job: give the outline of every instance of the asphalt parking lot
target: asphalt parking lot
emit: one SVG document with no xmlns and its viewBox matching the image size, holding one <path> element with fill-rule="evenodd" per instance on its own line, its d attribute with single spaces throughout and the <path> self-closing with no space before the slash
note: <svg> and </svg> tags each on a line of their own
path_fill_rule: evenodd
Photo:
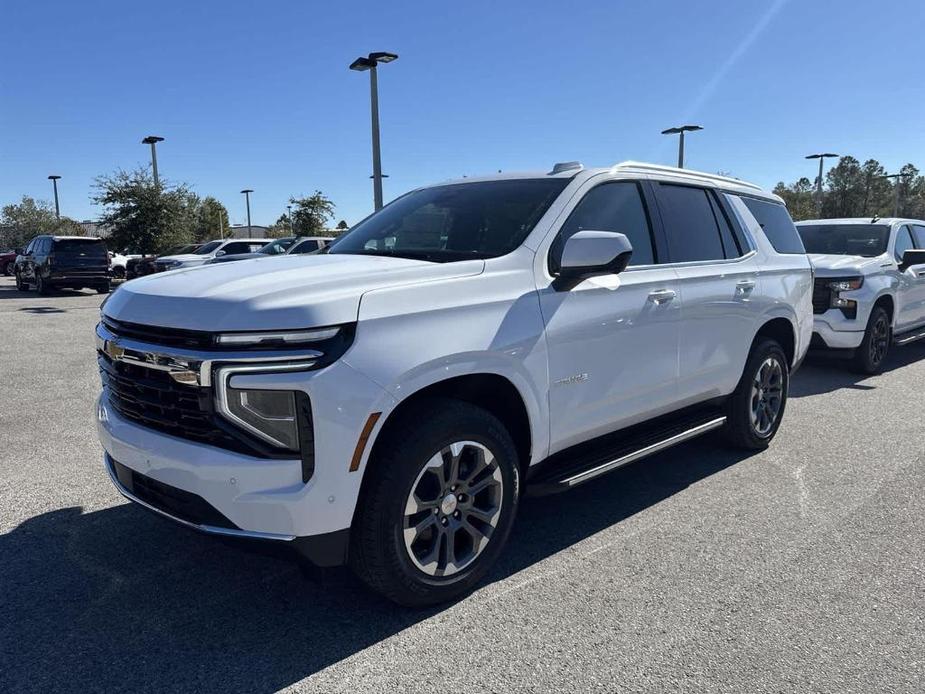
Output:
<svg viewBox="0 0 925 694">
<path fill-rule="evenodd" d="M 706 438 L 621 470 L 570 494 L 526 501 L 506 557 L 479 591 L 455 605 L 421 612 L 397 608 L 338 575 L 318 585 L 285 561 L 244 552 L 174 526 L 123 501 L 107 480 L 93 426 L 93 402 L 99 390 L 92 335 L 102 297 L 85 290 L 44 297 L 15 291 L 11 277 L 0 280 L 0 691 L 196 690 L 200 692 L 303 691 L 421 691 L 922 692 L 925 681 L 925 344 L 896 349 L 883 376 L 861 379 L 830 360 L 811 359 L 793 381 L 785 423 L 771 450 L 750 457 L 723 451 Z"/>
</svg>

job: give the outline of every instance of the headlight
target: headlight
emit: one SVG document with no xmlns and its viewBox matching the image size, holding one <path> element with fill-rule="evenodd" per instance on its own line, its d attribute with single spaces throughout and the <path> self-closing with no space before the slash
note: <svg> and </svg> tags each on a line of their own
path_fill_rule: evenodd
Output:
<svg viewBox="0 0 925 694">
<path fill-rule="evenodd" d="M 295 393 L 290 391 L 238 389 L 227 387 L 221 405 L 225 415 L 259 437 L 275 446 L 295 451 L 299 450 L 299 438 L 296 411 Z"/>
<path fill-rule="evenodd" d="M 863 285 L 863 277 L 853 277 L 851 278 L 842 278 L 830 281 L 828 286 L 835 292 L 859 290 Z"/>
<path fill-rule="evenodd" d="M 216 335 L 215 340 L 217 344 L 242 347 L 249 346 L 288 346 L 325 341 L 335 337 L 339 331 L 338 327 L 307 330 L 257 332 L 239 333 L 224 333 Z"/>
</svg>

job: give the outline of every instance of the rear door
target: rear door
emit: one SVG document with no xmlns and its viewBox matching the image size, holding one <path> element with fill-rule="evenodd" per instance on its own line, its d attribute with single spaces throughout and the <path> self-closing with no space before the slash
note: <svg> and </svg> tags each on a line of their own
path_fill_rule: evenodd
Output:
<svg viewBox="0 0 925 694">
<path fill-rule="evenodd" d="M 755 312 L 751 305 L 751 297 L 758 285 L 758 268 L 756 258 L 746 239 L 733 224 L 733 216 L 726 203 L 712 188 L 661 182 L 655 185 L 659 210 L 667 239 L 670 263 L 678 277 L 681 305 L 679 367 L 679 402 L 682 406 L 731 392 L 741 375 L 756 328 Z"/>
</svg>

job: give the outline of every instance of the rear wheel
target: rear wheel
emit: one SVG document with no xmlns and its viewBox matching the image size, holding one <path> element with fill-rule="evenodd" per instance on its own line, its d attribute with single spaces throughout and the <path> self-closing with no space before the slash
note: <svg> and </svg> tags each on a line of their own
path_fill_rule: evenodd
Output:
<svg viewBox="0 0 925 694">
<path fill-rule="evenodd" d="M 2 273 L 4 276 L 8 276 L 12 274 L 13 262 L 6 262 L 2 267 Z"/>
<path fill-rule="evenodd" d="M 354 570 L 367 585 L 398 603 L 409 606 L 422 606 L 454 599 L 469 591 L 485 574 L 504 548 L 515 518 L 519 492 L 519 471 L 517 454 L 511 437 L 499 420 L 485 410 L 463 402 L 447 399 L 432 399 L 391 425 L 371 462 L 357 509 L 349 559 Z"/>
<path fill-rule="evenodd" d="M 111 285 L 108 281 L 106 284 L 97 286 L 96 289 L 97 293 L 102 294 L 109 293 L 111 290 Z"/>
<path fill-rule="evenodd" d="M 875 306 L 871 313 L 862 343 L 855 352 L 853 363 L 856 370 L 861 373 L 873 375 L 881 372 L 892 342 L 892 332 L 889 315 L 882 306 Z"/>
<path fill-rule="evenodd" d="M 753 347 L 737 388 L 730 397 L 727 407 L 727 419 L 724 431 L 727 441 L 735 447 L 750 450 L 760 450 L 766 448 L 777 432 L 783 417 L 789 390 L 789 365 L 786 355 L 778 342 L 769 338 L 759 337 Z"/>
</svg>

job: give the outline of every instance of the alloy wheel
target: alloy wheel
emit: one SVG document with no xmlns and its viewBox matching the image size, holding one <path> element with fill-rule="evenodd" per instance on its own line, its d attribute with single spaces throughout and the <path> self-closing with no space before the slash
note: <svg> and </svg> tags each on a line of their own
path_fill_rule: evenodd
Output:
<svg viewBox="0 0 925 694">
<path fill-rule="evenodd" d="M 889 337 L 889 328 L 886 317 L 881 314 L 872 327 L 871 339 L 869 341 L 869 355 L 871 363 L 876 366 L 880 364 L 884 358 L 888 349 Z"/>
<path fill-rule="evenodd" d="M 756 433 L 762 438 L 770 435 L 779 416 L 783 402 L 783 391 L 784 379 L 783 368 L 778 359 L 772 356 L 764 360 L 757 371 L 753 382 L 751 402 L 751 423 Z"/>
<path fill-rule="evenodd" d="M 499 462 L 487 447 L 474 441 L 459 441 L 444 447 L 427 462 L 417 477 L 406 500 L 403 522 L 403 539 L 409 557 L 415 566 L 426 574 L 437 577 L 450 576 L 469 567 L 485 549 L 497 527 L 501 512 L 504 484 Z"/>
</svg>

